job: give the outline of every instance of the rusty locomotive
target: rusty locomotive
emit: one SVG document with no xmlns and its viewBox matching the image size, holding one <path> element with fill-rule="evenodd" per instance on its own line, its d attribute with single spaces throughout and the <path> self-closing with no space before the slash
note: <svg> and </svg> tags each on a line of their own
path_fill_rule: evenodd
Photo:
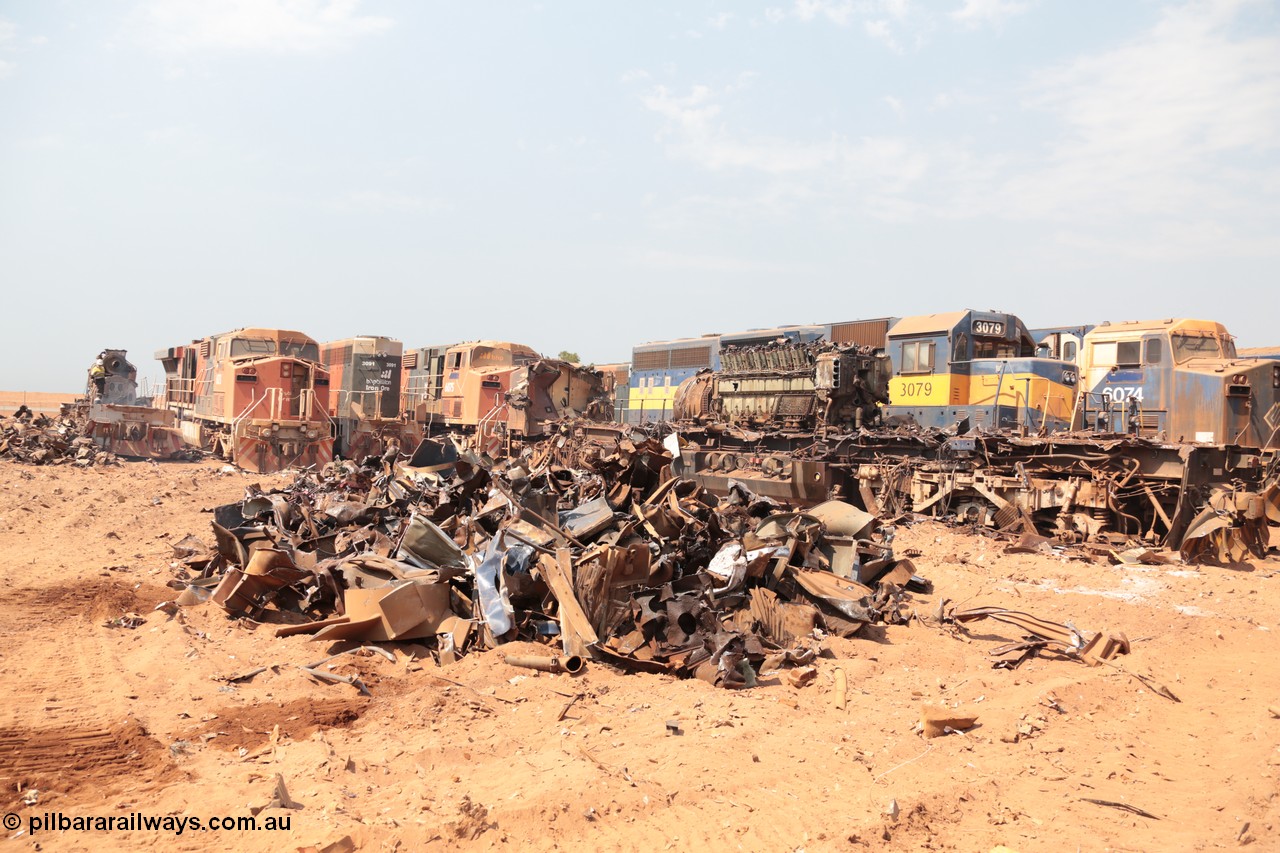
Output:
<svg viewBox="0 0 1280 853">
<path fill-rule="evenodd" d="M 407 441 L 405 424 L 400 412 L 403 345 L 399 340 L 381 336 L 363 335 L 322 344 L 319 356 L 329 372 L 328 412 L 334 423 L 334 452 L 350 459 L 383 453 L 391 446 L 402 446 Z"/>
<path fill-rule="evenodd" d="M 1280 448 L 1280 363 L 1268 358 L 1239 357 L 1231 335 L 1221 323 L 1183 318 L 1102 324 L 1086 333 L 1079 354 L 1081 386 L 1074 416 L 1074 428 L 1116 433 L 1127 433 L 1178 442 Z"/>
<path fill-rule="evenodd" d="M 267 474 L 290 467 L 326 464 L 333 456 L 333 422 L 327 410 L 329 394 L 329 372 L 320 359 L 319 345 L 311 337 L 292 330 L 247 328 L 211 336 L 157 352 L 167 374 L 162 404 L 178 416 L 178 427 L 188 444 L 219 453 L 246 470 Z"/>
<path fill-rule="evenodd" d="M 526 345 L 502 341 L 475 341 L 451 345 L 413 349 L 404 354 L 401 404 L 405 420 L 416 439 L 453 432 L 471 436 L 479 447 L 495 452 L 515 441 L 545 436 L 555 422 L 565 418 L 583 417 L 592 420 L 609 420 L 613 407 L 600 371 L 556 359 L 545 358 Z"/>
</svg>

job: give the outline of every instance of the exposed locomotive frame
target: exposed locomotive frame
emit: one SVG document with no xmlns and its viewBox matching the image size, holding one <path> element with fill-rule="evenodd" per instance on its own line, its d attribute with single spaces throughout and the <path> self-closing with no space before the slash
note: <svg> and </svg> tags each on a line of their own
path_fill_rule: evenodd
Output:
<svg viewBox="0 0 1280 853">
<path fill-rule="evenodd" d="M 185 447 L 181 434 L 175 426 L 175 414 L 167 409 L 152 406 L 150 398 L 140 398 L 137 393 L 136 368 L 127 358 L 127 350 L 106 348 L 101 355 L 105 373 L 102 394 L 98 393 L 91 378 L 86 388 L 86 397 L 75 406 L 85 423 L 85 434 L 103 449 L 125 457 L 164 459 L 175 458 L 181 455 Z"/>
<path fill-rule="evenodd" d="M 844 434 L 748 433 L 738 430 L 699 426 L 680 429 L 681 453 L 673 471 L 717 493 L 727 494 L 734 480 L 760 495 L 804 506 L 838 497 L 884 517 L 913 512 L 952 517 L 998 528 L 1055 536 L 1063 541 L 1137 540 L 1198 555 L 1206 547 L 1237 558 L 1245 551 L 1260 557 L 1266 548 L 1266 522 L 1280 523 L 1276 454 L 1251 448 L 1161 443 L 1136 437 L 1060 434 L 1044 438 L 995 432 L 958 438 L 929 430 L 878 430 Z"/>
</svg>

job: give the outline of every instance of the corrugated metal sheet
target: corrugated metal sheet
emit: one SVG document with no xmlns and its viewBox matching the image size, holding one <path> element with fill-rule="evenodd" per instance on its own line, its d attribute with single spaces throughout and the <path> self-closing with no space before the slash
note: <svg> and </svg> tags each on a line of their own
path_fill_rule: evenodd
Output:
<svg viewBox="0 0 1280 853">
<path fill-rule="evenodd" d="M 830 338 L 832 342 L 844 344 L 856 344 L 862 346 L 885 347 L 890 322 L 888 318 L 867 320 L 832 324 Z"/>
<path fill-rule="evenodd" d="M 670 365 L 670 357 L 671 351 L 666 349 L 654 351 L 637 351 L 633 353 L 633 370 L 666 370 Z"/>
<path fill-rule="evenodd" d="M 688 347 L 673 349 L 671 353 L 670 366 L 674 368 L 702 368 L 711 366 L 711 346 L 700 346 L 698 347 Z"/>
</svg>

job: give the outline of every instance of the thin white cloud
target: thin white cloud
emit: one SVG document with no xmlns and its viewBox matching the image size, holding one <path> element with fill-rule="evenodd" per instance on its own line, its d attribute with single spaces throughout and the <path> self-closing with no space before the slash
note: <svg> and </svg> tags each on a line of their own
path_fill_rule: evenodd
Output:
<svg viewBox="0 0 1280 853">
<path fill-rule="evenodd" d="M 1030 90 L 1028 106 L 1055 116 L 1064 128 L 1041 166 L 1014 180 L 1012 193 L 1023 211 L 1045 216 L 1110 218 L 1136 215 L 1166 217 L 1241 214 L 1268 200 L 1254 188 L 1260 172 L 1275 174 L 1275 153 L 1280 147 L 1280 36 L 1233 31 L 1242 2 L 1191 3 L 1166 10 L 1152 32 L 1112 50 L 1080 58 L 1038 76 Z"/>
<path fill-rule="evenodd" d="M 830 2 L 830 0 L 796 0 L 793 11 L 796 17 L 803 21 L 811 21 L 819 18 L 823 18 L 840 26 L 849 26 L 858 10 L 853 2 Z"/>
<path fill-rule="evenodd" d="M 988 100 L 989 96 L 980 94 L 974 91 L 957 88 L 936 93 L 930 102 L 930 109 L 936 111 L 963 108 L 972 108 L 983 103 Z"/>
<path fill-rule="evenodd" d="M 899 120 L 904 119 L 906 114 L 905 106 L 899 98 L 889 95 L 885 95 L 882 100 L 890 109 Z"/>
<path fill-rule="evenodd" d="M 734 13 L 726 12 L 722 12 L 707 19 L 706 24 L 715 30 L 724 30 L 735 17 Z"/>
<path fill-rule="evenodd" d="M 966 28 L 977 29 L 986 26 L 998 26 L 1009 18 L 1022 14 L 1030 8 L 1030 3 L 1019 0 L 964 0 L 963 6 L 951 13 L 950 17 Z"/>
<path fill-rule="evenodd" d="M 360 38 L 386 33 L 394 24 L 390 18 L 359 13 L 360 0 L 151 0 L 138 9 L 131 22 L 142 40 L 161 51 L 178 53 L 207 50 L 233 50 L 278 53 L 319 53 L 344 49 Z"/>
<path fill-rule="evenodd" d="M 8 51 L 13 47 L 17 36 L 17 26 L 12 22 L 0 17 L 0 50 Z M 0 81 L 12 76 L 17 65 L 0 57 Z"/>
<path fill-rule="evenodd" d="M 879 42 L 894 53 L 902 53 L 902 47 L 894 36 L 891 23 L 887 19 L 881 19 L 863 21 L 863 28 L 866 35 L 874 40 Z"/>
<path fill-rule="evenodd" d="M 947 183 L 953 174 L 968 173 L 962 156 L 943 149 L 934 150 L 911 139 L 895 136 L 867 136 L 851 139 L 837 134 L 813 141 L 737 133 L 724 123 L 720 100 L 725 95 L 707 86 L 696 86 L 681 96 L 659 85 L 641 98 L 647 108 L 666 119 L 657 137 L 671 157 L 687 161 L 712 172 L 756 174 L 772 182 L 769 209 L 784 209 L 798 197 L 813 202 L 850 201 L 875 216 L 899 220 L 922 202 L 898 200 L 933 176 L 929 183 Z M 696 200 L 702 207 L 712 203 L 706 198 Z"/>
<path fill-rule="evenodd" d="M 905 46 L 920 47 L 933 27 L 933 17 L 928 10 L 911 0 L 795 0 L 791 7 L 770 7 L 765 10 L 765 20 L 776 25 L 791 20 L 807 24 L 816 22 L 832 24 L 841 28 L 859 27 L 865 35 L 896 53 L 903 53 Z"/>
<path fill-rule="evenodd" d="M 885 220 L 974 219 L 1048 223 L 1064 243 L 1134 257 L 1202 257 L 1221 251 L 1227 256 L 1280 255 L 1280 106 L 1280 34 L 1244 17 L 1261 0 L 1212 0 L 1169 6 L 1150 30 L 1111 48 L 1078 57 L 1030 76 L 1010 97 L 972 87 L 938 94 L 931 107 L 954 115 L 955 136 L 916 137 L 898 132 L 840 133 L 805 137 L 753 133 L 735 123 L 742 97 L 726 87 L 650 88 L 641 102 L 662 120 L 657 137 L 669 157 L 736 180 L 732 194 L 720 196 L 703 186 L 679 202 L 681 209 L 729 219 L 766 209 L 774 216 L 827 215 L 836 210 Z M 969 118 L 1013 123 L 1040 133 L 1009 141 L 975 136 Z M 904 106 L 891 95 L 882 102 L 897 114 Z"/>
</svg>

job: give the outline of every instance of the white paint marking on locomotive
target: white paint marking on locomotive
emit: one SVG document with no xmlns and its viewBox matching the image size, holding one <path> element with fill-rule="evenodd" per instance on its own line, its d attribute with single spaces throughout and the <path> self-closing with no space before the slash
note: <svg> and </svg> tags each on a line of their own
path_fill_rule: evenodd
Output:
<svg viewBox="0 0 1280 853">
<path fill-rule="evenodd" d="M 1280 429 L 1280 401 L 1277 401 L 1268 411 L 1264 416 L 1264 420 L 1273 430 Z"/>
<path fill-rule="evenodd" d="M 1116 386 L 1104 388 L 1101 393 L 1104 400 L 1114 403 L 1119 403 L 1128 400 L 1135 400 L 1141 402 L 1145 399 L 1142 386 Z"/>
</svg>

